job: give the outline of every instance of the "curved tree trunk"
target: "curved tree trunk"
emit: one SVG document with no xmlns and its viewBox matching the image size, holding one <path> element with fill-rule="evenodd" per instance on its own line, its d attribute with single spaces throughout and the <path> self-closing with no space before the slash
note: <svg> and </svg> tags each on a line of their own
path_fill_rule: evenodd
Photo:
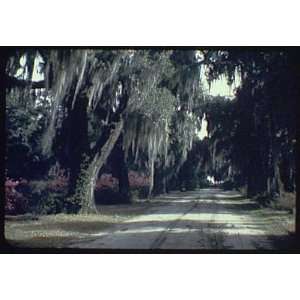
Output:
<svg viewBox="0 0 300 300">
<path fill-rule="evenodd" d="M 97 211 L 94 198 L 94 192 L 99 172 L 105 163 L 107 159 L 115 145 L 120 135 L 123 128 L 123 120 L 121 117 L 119 122 L 115 123 L 115 127 L 111 133 L 103 146 L 95 155 L 88 167 L 87 172 L 87 185 L 83 188 L 85 188 L 84 196 L 85 195 L 84 199 L 82 199 L 81 213 L 86 214 L 98 212 Z"/>
</svg>

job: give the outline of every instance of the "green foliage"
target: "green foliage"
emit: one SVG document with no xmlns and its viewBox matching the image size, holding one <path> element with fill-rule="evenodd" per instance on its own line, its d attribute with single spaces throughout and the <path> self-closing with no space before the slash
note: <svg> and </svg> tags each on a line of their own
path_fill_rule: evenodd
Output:
<svg viewBox="0 0 300 300">
<path fill-rule="evenodd" d="M 198 182 L 199 180 L 197 172 L 197 167 L 191 160 L 187 159 L 181 168 L 179 172 L 179 176 L 180 184 L 181 188 L 185 188 L 187 190 L 195 190 L 198 186 Z"/>
<path fill-rule="evenodd" d="M 234 190 L 232 189 L 236 188 L 236 183 L 230 180 L 226 180 L 226 181 L 222 183 L 222 188 L 225 190 Z"/>
<path fill-rule="evenodd" d="M 30 103 L 25 106 L 20 104 L 17 100 L 11 97 L 7 97 L 6 114 L 6 164 L 8 171 L 8 176 L 15 178 L 21 177 L 33 177 L 41 175 L 45 169 L 46 159 L 41 152 L 41 138 L 46 125 L 46 120 L 47 108 L 42 106 L 34 107 Z M 35 173 L 31 172 L 35 168 Z"/>
<path fill-rule="evenodd" d="M 144 199 L 148 198 L 149 192 L 149 187 L 147 186 L 143 186 L 145 187 L 137 187 L 133 189 L 132 190 L 131 192 L 133 200 L 134 199 Z"/>
</svg>

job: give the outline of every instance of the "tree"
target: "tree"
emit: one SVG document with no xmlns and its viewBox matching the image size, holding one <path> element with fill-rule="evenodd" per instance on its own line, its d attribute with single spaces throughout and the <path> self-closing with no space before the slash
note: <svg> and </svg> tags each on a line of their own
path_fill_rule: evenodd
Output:
<svg viewBox="0 0 300 300">
<path fill-rule="evenodd" d="M 89 142 L 94 146 L 87 151 L 88 165 L 85 175 L 87 176 L 84 195 L 84 203 L 81 208 L 83 212 L 95 211 L 94 200 L 94 190 L 98 174 L 117 142 L 121 137 L 124 127 L 124 120 L 130 115 L 141 109 L 151 93 L 155 90 L 165 69 L 169 56 L 169 52 L 133 51 L 105 51 L 87 50 L 79 52 L 75 50 L 68 53 L 52 53 L 49 60 L 49 64 L 54 66 L 47 68 L 52 70 L 56 68 L 52 92 L 55 97 L 51 121 L 44 140 L 44 148 L 46 153 L 52 149 L 54 138 L 59 130 L 58 126 L 59 118 L 66 120 L 65 114 L 59 115 L 60 111 L 67 107 L 67 116 L 71 115 L 79 100 L 82 104 L 80 111 L 87 111 L 87 114 L 101 121 L 100 132 L 96 140 Z M 68 117 L 71 123 L 70 128 L 73 128 L 72 119 Z M 79 178 L 79 172 L 73 176 Z M 150 115 L 155 113 L 150 111 Z M 65 132 L 62 127 L 61 132 Z M 77 186 L 74 190 L 78 190 Z"/>
<path fill-rule="evenodd" d="M 299 88 L 297 88 L 297 78 L 292 71 L 295 59 L 290 51 L 248 51 L 233 50 L 229 51 L 221 51 L 217 53 L 207 52 L 205 58 L 209 61 L 210 79 L 213 80 L 222 74 L 226 73 L 231 83 L 238 69 L 242 78 L 242 85 L 237 93 L 236 99 L 232 104 L 235 109 L 233 128 L 232 137 L 228 136 L 228 140 L 232 147 L 231 162 L 242 175 L 247 186 L 247 192 L 249 196 L 265 193 L 273 197 L 276 193 L 283 194 L 284 185 L 293 192 L 295 164 L 293 163 L 295 134 L 295 116 L 294 112 L 296 100 L 299 94 Z M 222 121 L 221 128 L 231 128 Z M 291 174 L 285 178 L 285 185 L 282 173 Z"/>
</svg>

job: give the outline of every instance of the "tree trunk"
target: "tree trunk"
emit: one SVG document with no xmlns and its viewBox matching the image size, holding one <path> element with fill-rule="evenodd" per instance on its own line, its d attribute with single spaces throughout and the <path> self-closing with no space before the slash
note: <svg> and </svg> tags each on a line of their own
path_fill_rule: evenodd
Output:
<svg viewBox="0 0 300 300">
<path fill-rule="evenodd" d="M 276 182 L 274 173 L 275 169 L 274 170 L 273 154 L 273 150 L 272 143 L 271 143 L 269 151 L 268 160 L 268 169 L 267 188 L 267 193 L 271 198 L 274 197 L 274 196 L 276 192 Z"/>
<path fill-rule="evenodd" d="M 7 86 L 6 77 L 6 68 L 9 57 L 9 50 L 5 49 L 1 50 L 0 59 L 0 82 L 2 82 L 2 88 L 0 89 L 1 117 L 0 116 L 1 122 L 1 129 L 3 133 L 5 130 L 5 118 L 6 96 L 6 90 Z M 0 201 L 0 244 L 3 244 L 5 242 L 4 231 L 4 225 L 5 219 L 4 215 L 5 209 L 5 201 Z M 4 155 L 2 155 L 1 158 L 0 164 L 5 167 L 5 162 Z M 1 184 L 2 193 L 0 194 L 5 195 L 5 191 L 4 184 Z M 4 168 L 1 168 L 2 175 L 1 177 L 5 179 L 5 172 Z M 3 139 L 2 141 L 5 146 L 5 137 L 3 142 Z"/>
<path fill-rule="evenodd" d="M 249 150 L 249 158 L 247 171 L 247 197 L 253 197 L 257 195 L 266 193 L 267 189 L 267 175 L 264 164 L 263 159 L 259 148 L 259 140 L 254 137 L 252 137 L 250 141 Z"/>
<path fill-rule="evenodd" d="M 150 159 L 150 169 L 149 184 L 148 198 L 151 198 L 153 190 L 154 184 L 154 159 Z"/>
<path fill-rule="evenodd" d="M 94 192 L 99 172 L 105 163 L 107 159 L 115 145 L 120 135 L 123 128 L 123 120 L 122 118 L 117 122 L 114 129 L 109 136 L 103 147 L 97 152 L 92 160 L 89 165 L 87 172 L 87 183 L 85 187 L 84 197 L 81 208 L 81 213 L 86 214 L 93 213 L 97 212 L 94 196 Z"/>
<path fill-rule="evenodd" d="M 163 170 L 164 174 L 163 172 L 162 185 L 162 192 L 163 194 L 167 193 L 167 179 L 165 174 L 165 170 Z"/>
<path fill-rule="evenodd" d="M 295 184 L 296 200 L 296 209 L 295 207 L 296 213 L 296 234 L 298 238 L 297 239 L 299 242 L 300 238 L 300 183 L 299 185 L 300 179 L 299 165 L 299 161 L 297 158 L 297 163 L 295 175 L 295 182 L 299 184 Z M 300 144 L 298 139 L 296 146 L 296 152 L 294 153 L 300 153 Z M 300 125 L 299 118 L 298 118 L 297 134 L 298 138 L 300 135 Z"/>
<path fill-rule="evenodd" d="M 131 198 L 128 175 L 128 168 L 125 159 L 125 155 L 123 147 L 123 134 L 121 134 L 116 144 L 112 161 L 115 173 L 119 181 L 119 194 L 120 192 L 122 202 L 126 203 L 130 203 Z"/>
<path fill-rule="evenodd" d="M 276 181 L 278 185 L 278 191 L 280 198 L 283 198 L 284 196 L 284 186 L 283 182 L 281 178 L 279 162 L 277 161 L 275 161 L 275 175 Z"/>
<path fill-rule="evenodd" d="M 153 187 L 153 194 L 156 195 L 160 194 L 165 193 L 164 188 L 164 179 L 163 166 L 159 165 L 155 166 L 154 165 L 154 170 Z"/>
<path fill-rule="evenodd" d="M 121 161 L 120 159 L 120 166 L 119 171 L 120 169 L 119 176 L 119 193 L 120 193 L 122 198 L 122 202 L 126 203 L 130 203 L 131 199 L 130 189 L 129 185 L 128 172 L 128 168 L 123 158 Z"/>
<path fill-rule="evenodd" d="M 66 154 L 69 159 L 70 176 L 69 191 L 69 195 L 73 195 L 75 192 L 76 184 L 79 177 L 84 156 L 88 150 L 88 128 L 87 109 L 88 99 L 84 98 L 79 98 L 75 103 L 74 108 L 70 110 L 69 115 L 67 119 L 67 133 L 68 141 Z"/>
<path fill-rule="evenodd" d="M 295 108 L 297 107 L 296 102 L 298 99 L 299 101 L 300 93 L 300 75 L 299 71 L 300 67 L 300 62 L 299 53 L 296 48 L 292 50 L 291 49 L 289 54 L 290 64 L 290 70 L 292 75 L 293 73 L 293 77 L 295 81 L 295 88 L 296 86 L 295 95 Z M 296 187 L 295 185 L 296 191 L 296 231 L 297 239 L 299 242 L 300 238 L 300 184 L 296 184 L 300 182 L 299 162 L 298 158 L 297 156 L 296 163 L 296 168 L 295 177 Z M 300 131 L 300 120 L 299 109 L 295 109 L 296 130 L 296 135 L 297 139 L 295 153 L 299 153 L 300 151 L 300 145 L 299 141 Z M 298 241 L 298 245 L 299 247 L 299 243 Z"/>
</svg>

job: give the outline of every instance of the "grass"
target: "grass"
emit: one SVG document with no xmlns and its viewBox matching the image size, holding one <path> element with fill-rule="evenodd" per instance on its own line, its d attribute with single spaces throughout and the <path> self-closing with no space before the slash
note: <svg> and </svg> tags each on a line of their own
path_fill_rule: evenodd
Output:
<svg viewBox="0 0 300 300">
<path fill-rule="evenodd" d="M 113 226 L 134 216 L 142 214 L 147 209 L 151 206 L 149 203 L 135 203 L 131 205 L 105 206 L 98 206 L 99 214 L 91 215 L 75 215 L 67 214 L 45 215 L 34 218 L 19 216 L 10 216 L 6 218 L 5 225 L 5 236 L 8 243 L 13 246 L 18 247 L 41 248 L 62 248 L 66 246 L 74 240 L 91 238 L 91 234 L 96 233 Z"/>
</svg>

